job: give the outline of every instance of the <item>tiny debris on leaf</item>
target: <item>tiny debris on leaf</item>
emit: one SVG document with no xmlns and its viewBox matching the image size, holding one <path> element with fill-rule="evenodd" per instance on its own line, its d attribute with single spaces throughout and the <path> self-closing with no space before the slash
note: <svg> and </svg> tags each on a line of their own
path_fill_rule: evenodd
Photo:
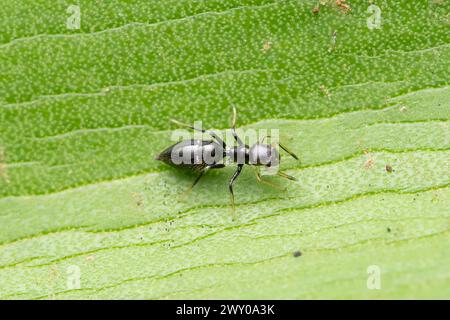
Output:
<svg viewBox="0 0 450 320">
<path fill-rule="evenodd" d="M 331 98 L 331 94 L 329 90 L 323 85 L 322 85 L 319 87 L 323 94 L 329 99 Z"/>
<path fill-rule="evenodd" d="M 272 45 L 272 42 L 268 40 L 266 40 L 263 44 L 263 46 L 261 50 L 262 52 L 266 52 L 270 50 Z"/>
<path fill-rule="evenodd" d="M 144 205 L 144 201 L 143 197 L 138 193 L 134 192 L 133 191 L 132 196 L 137 207 L 142 207 Z"/>
<path fill-rule="evenodd" d="M 328 50 L 329 53 L 333 52 L 334 50 L 335 52 L 336 47 L 337 31 L 336 29 L 332 34 L 331 37 L 331 41 L 330 46 Z"/>
<path fill-rule="evenodd" d="M 364 164 L 364 168 L 367 170 L 369 170 L 373 167 L 374 163 L 374 160 L 371 158 L 370 158 L 366 160 Z"/>
<path fill-rule="evenodd" d="M 299 257 L 303 254 L 298 250 L 294 252 L 293 255 L 295 257 Z"/>
<path fill-rule="evenodd" d="M 335 3 L 340 9 L 342 13 L 346 14 L 350 12 L 351 10 L 350 5 L 346 3 L 346 0 L 336 0 Z"/>
</svg>

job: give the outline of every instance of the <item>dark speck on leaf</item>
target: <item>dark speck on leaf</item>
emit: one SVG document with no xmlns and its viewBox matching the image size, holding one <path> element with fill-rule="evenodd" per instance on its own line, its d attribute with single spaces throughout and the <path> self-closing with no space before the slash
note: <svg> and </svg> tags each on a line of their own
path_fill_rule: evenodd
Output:
<svg viewBox="0 0 450 320">
<path fill-rule="evenodd" d="M 391 232 L 391 230 L 388 226 L 387 228 L 387 232 Z"/>
<path fill-rule="evenodd" d="M 294 257 L 300 257 L 302 255 L 300 251 L 295 251 L 293 254 Z"/>
<path fill-rule="evenodd" d="M 387 164 L 386 166 L 386 170 L 388 173 L 392 173 L 394 171 L 391 165 Z"/>
</svg>

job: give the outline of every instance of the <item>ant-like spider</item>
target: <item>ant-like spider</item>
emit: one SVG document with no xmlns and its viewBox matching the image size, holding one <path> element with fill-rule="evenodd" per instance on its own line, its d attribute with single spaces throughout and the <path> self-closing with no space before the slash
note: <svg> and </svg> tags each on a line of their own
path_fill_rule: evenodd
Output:
<svg viewBox="0 0 450 320">
<path fill-rule="evenodd" d="M 191 139 L 178 142 L 161 152 L 156 158 L 157 159 L 177 168 L 183 168 L 200 173 L 191 186 L 187 191 L 188 192 L 194 187 L 205 173 L 210 169 L 225 168 L 223 161 L 225 157 L 229 157 L 233 162 L 237 164 L 237 168 L 229 182 L 229 188 L 233 213 L 235 212 L 235 208 L 233 187 L 234 183 L 240 174 L 245 164 L 254 166 L 256 177 L 258 181 L 278 188 L 278 186 L 262 179 L 259 169 L 262 166 L 270 167 L 279 165 L 280 160 L 280 156 L 274 145 L 264 143 L 264 138 L 270 138 L 270 136 L 266 136 L 260 141 L 249 147 L 240 139 L 235 130 L 237 114 L 235 106 L 233 109 L 233 117 L 231 127 L 232 134 L 238 145 L 228 149 L 225 143 L 214 131 L 200 129 L 173 119 L 170 120 L 178 125 L 210 135 L 215 140 L 205 140 Z M 297 179 L 285 173 L 278 171 L 276 174 L 281 177 L 296 181 Z M 278 143 L 281 148 L 298 161 L 297 156 L 282 144 Z"/>
</svg>

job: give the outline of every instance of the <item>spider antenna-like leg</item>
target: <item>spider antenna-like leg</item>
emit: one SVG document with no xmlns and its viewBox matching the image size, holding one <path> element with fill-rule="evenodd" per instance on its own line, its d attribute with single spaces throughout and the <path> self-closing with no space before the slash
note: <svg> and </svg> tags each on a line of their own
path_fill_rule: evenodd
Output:
<svg viewBox="0 0 450 320">
<path fill-rule="evenodd" d="M 279 142 L 278 141 L 278 146 L 286 152 L 295 159 L 298 160 L 300 160 L 299 159 L 296 154 L 295 154 L 288 148 L 284 145 Z M 270 135 L 266 135 L 261 139 L 260 143 L 263 143 L 266 138 L 271 138 L 271 136 Z"/>
<path fill-rule="evenodd" d="M 279 143 L 278 144 L 280 147 L 281 148 L 295 159 L 298 160 L 299 160 L 297 156 L 298 155 L 296 155 L 285 146 L 283 144 Z"/>
<path fill-rule="evenodd" d="M 184 123 L 179 121 L 175 119 L 170 119 L 170 121 L 180 126 L 189 128 L 195 131 L 197 131 L 208 134 L 214 138 L 218 143 L 222 145 L 224 149 L 226 148 L 226 144 L 225 143 L 214 131 L 210 130 L 206 130 L 197 128 L 189 124 Z"/>
<path fill-rule="evenodd" d="M 240 139 L 236 132 L 236 127 L 237 115 L 237 111 L 235 106 L 232 107 L 233 111 L 233 114 L 231 126 L 232 133 L 234 138 L 239 145 L 240 146 L 244 145 L 243 141 Z"/>
<path fill-rule="evenodd" d="M 285 173 L 280 171 L 278 171 L 277 174 L 278 176 L 294 181 L 298 181 L 297 178 L 296 178 Z"/>
</svg>

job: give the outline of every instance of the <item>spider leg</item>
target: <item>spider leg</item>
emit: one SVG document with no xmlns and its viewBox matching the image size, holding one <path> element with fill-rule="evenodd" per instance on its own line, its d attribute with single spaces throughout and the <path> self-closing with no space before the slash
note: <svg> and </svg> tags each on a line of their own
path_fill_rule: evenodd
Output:
<svg viewBox="0 0 450 320">
<path fill-rule="evenodd" d="M 241 140 L 237 134 L 235 129 L 236 127 L 237 112 L 236 107 L 233 106 L 233 116 L 231 126 L 233 136 L 236 141 L 239 145 L 240 146 L 244 145 L 243 141 Z"/>
<path fill-rule="evenodd" d="M 299 181 L 296 178 L 285 173 L 280 171 L 278 171 L 277 174 L 278 176 L 294 181 Z"/>
<path fill-rule="evenodd" d="M 289 149 L 284 145 L 278 142 L 278 146 L 294 158 L 294 159 L 299 160 L 297 156 L 298 155 L 296 155 Z M 269 135 L 264 136 L 261 140 L 260 143 L 263 143 L 266 138 L 271 138 L 271 136 Z"/>
<path fill-rule="evenodd" d="M 234 197 L 233 186 L 236 180 L 240 174 L 242 170 L 243 166 L 243 164 L 238 164 L 237 168 L 230 180 L 229 183 L 229 188 L 232 210 L 232 216 L 234 221 L 235 215 L 235 204 Z"/>
<path fill-rule="evenodd" d="M 191 129 L 197 131 L 211 135 L 219 144 L 221 144 L 224 149 L 226 148 L 226 144 L 225 143 L 214 131 L 210 130 L 206 130 L 197 128 L 193 126 L 179 121 L 174 119 L 170 119 L 170 121 L 180 126 L 186 127 Z"/>
<path fill-rule="evenodd" d="M 268 185 L 275 188 L 279 190 L 286 190 L 286 188 L 284 188 L 268 181 L 267 180 L 263 180 L 260 173 L 258 168 L 254 166 L 256 178 L 258 182 Z"/>
<path fill-rule="evenodd" d="M 205 167 L 207 168 L 203 169 L 194 181 L 190 187 L 179 196 L 179 200 L 181 201 L 185 200 L 185 199 L 190 193 L 195 186 L 203 176 L 210 168 L 211 167 Z"/>
</svg>

